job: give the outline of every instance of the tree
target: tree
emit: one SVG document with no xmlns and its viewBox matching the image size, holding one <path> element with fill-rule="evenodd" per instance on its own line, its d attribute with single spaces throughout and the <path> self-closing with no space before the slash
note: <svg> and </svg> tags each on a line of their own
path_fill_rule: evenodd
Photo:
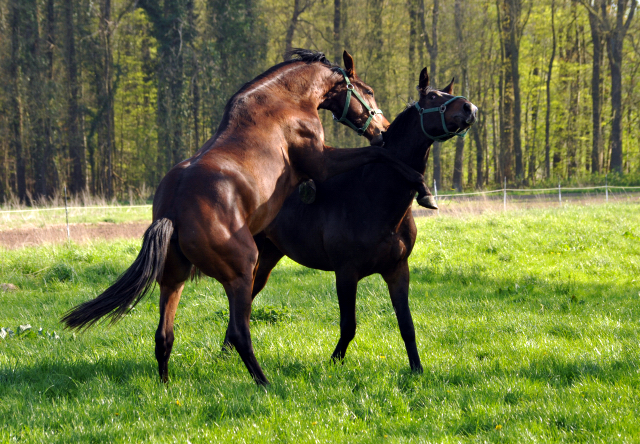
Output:
<svg viewBox="0 0 640 444">
<path fill-rule="evenodd" d="M 546 104 L 545 127 L 545 178 L 549 179 L 551 174 L 550 157 L 550 124 L 551 102 L 551 91 L 550 86 L 551 82 L 553 65 L 556 52 L 557 41 L 556 40 L 555 17 L 555 0 L 551 0 L 551 20 L 552 42 L 552 52 L 549 61 L 546 79 Z"/>
<path fill-rule="evenodd" d="M 74 8 L 74 0 L 64 0 L 63 9 L 65 24 L 64 48 L 66 66 L 68 91 L 67 96 L 67 140 L 70 164 L 69 181 L 69 189 L 72 195 L 84 192 L 86 186 L 85 169 L 85 156 L 82 131 L 81 133 L 80 87 L 78 75 L 78 62 L 76 58 L 75 41 Z"/>
<path fill-rule="evenodd" d="M 18 197 L 21 202 L 25 202 L 27 197 L 26 188 L 26 172 L 24 155 L 23 130 L 23 113 L 22 84 L 23 46 L 21 28 L 23 16 L 23 3 L 19 0 L 11 0 L 9 14 L 10 14 L 11 50 L 9 69 L 11 84 L 9 92 L 11 98 L 10 103 L 10 109 L 11 115 L 10 120 L 11 142 L 11 146 L 15 161 L 15 169 Z"/>
<path fill-rule="evenodd" d="M 156 72 L 157 80 L 158 157 L 157 164 L 158 171 L 162 175 L 172 167 L 187 157 L 188 152 L 184 137 L 186 126 L 187 91 L 185 77 L 185 50 L 195 37 L 195 29 L 190 27 L 188 18 L 193 12 L 194 5 L 192 0 L 141 0 L 138 5 L 145 10 L 153 27 L 154 36 L 158 45 L 157 52 L 158 56 Z"/>
<path fill-rule="evenodd" d="M 437 69 L 438 47 L 438 30 L 439 8 L 439 0 L 433 0 L 431 29 L 429 33 L 426 25 L 424 0 L 419 0 L 418 5 L 418 13 L 424 42 L 430 57 L 430 64 L 429 73 L 431 81 L 431 85 L 437 85 L 436 81 L 438 74 Z M 434 142 L 432 146 L 433 154 L 433 178 L 440 187 L 442 183 L 441 142 Z"/>
<path fill-rule="evenodd" d="M 521 109 L 519 59 L 519 49 L 522 33 L 527 20 L 522 21 L 522 0 L 497 0 L 498 17 L 502 52 L 502 73 L 501 82 L 502 110 L 500 114 L 501 144 L 501 168 L 504 176 L 509 180 L 521 181 L 524 176 L 522 157 L 521 132 Z M 512 169 L 513 157 L 515 157 L 515 178 Z"/>
<path fill-rule="evenodd" d="M 463 30 L 463 9 L 461 0 L 455 0 L 455 17 L 456 41 L 459 52 L 461 79 L 461 95 L 465 96 L 468 95 L 468 62 L 467 49 L 465 45 L 466 39 Z M 464 138 L 456 138 L 456 146 L 452 182 L 453 186 L 458 192 L 462 192 L 463 180 L 464 144 Z"/>
<path fill-rule="evenodd" d="M 598 15 L 606 15 L 606 0 L 591 0 L 589 3 L 590 8 L 587 8 L 591 33 L 593 50 L 592 65 L 591 93 L 592 99 L 592 140 L 591 163 L 591 171 L 595 173 L 600 173 L 602 166 L 602 140 L 601 113 L 602 109 L 600 92 L 601 84 L 601 72 L 600 72 L 604 57 L 605 32 Z M 600 14 L 596 14 L 597 11 L 602 11 Z"/>
</svg>

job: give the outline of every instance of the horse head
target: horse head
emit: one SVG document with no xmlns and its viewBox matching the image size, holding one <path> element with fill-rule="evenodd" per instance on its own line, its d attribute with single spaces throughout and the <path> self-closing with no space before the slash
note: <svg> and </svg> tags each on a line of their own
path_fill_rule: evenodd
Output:
<svg viewBox="0 0 640 444">
<path fill-rule="evenodd" d="M 453 79 L 444 89 L 438 90 L 429 86 L 429 76 L 425 67 L 420 74 L 418 89 L 420 96 L 419 100 L 414 105 L 420 115 L 422 130 L 425 135 L 434 141 L 445 141 L 455 136 L 464 137 L 472 124 L 477 120 L 477 107 L 464 97 L 453 95 Z M 440 118 L 433 118 L 427 119 L 425 114 L 438 113 Z"/>
<path fill-rule="evenodd" d="M 336 83 L 332 90 L 329 101 L 326 108 L 333 112 L 334 119 L 354 129 L 360 135 L 364 135 L 373 145 L 382 144 L 382 132 L 386 130 L 390 124 L 376 104 L 373 89 L 359 78 L 356 73 L 354 60 L 348 52 L 344 50 L 343 57 L 345 68 L 333 67 L 334 75 L 342 77 Z"/>
</svg>

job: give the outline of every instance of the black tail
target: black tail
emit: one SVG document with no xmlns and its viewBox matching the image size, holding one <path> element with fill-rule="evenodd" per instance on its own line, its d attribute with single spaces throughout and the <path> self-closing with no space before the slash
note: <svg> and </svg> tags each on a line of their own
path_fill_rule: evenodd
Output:
<svg viewBox="0 0 640 444">
<path fill-rule="evenodd" d="M 121 318 L 151 291 L 157 278 L 161 276 L 167 253 L 169 241 L 174 230 L 173 224 L 170 219 L 162 218 L 152 223 L 144 234 L 142 248 L 134 263 L 118 278 L 116 282 L 95 299 L 88 301 L 77 306 L 65 314 L 61 320 L 67 328 L 76 329 L 82 329 L 89 328 L 104 316 L 110 317 L 110 323 L 113 324 Z"/>
</svg>

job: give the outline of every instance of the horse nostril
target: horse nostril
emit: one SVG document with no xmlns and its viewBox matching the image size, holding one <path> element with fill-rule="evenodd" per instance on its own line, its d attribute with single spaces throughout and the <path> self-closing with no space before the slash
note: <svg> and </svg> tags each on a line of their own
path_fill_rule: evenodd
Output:
<svg viewBox="0 0 640 444">
<path fill-rule="evenodd" d="M 472 114 L 472 109 L 470 103 L 466 102 L 463 106 L 463 110 L 468 113 Z"/>
</svg>

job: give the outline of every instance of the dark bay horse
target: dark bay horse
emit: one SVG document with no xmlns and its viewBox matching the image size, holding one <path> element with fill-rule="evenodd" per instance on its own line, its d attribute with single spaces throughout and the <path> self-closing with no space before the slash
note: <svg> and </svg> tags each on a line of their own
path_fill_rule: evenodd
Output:
<svg viewBox="0 0 640 444">
<path fill-rule="evenodd" d="M 259 251 L 252 236 L 264 230 L 277 214 L 287 197 L 304 178 L 320 181 L 368 163 L 382 161 L 390 163 L 418 188 L 423 187 L 423 176 L 397 159 L 387 150 L 377 147 L 343 150 L 326 147 L 318 109 L 327 109 L 348 121 L 370 140 L 378 137 L 389 124 L 377 109 L 372 89 L 357 77 L 352 56 L 344 52 L 345 70 L 333 65 L 320 53 L 298 49 L 294 54 L 299 58 L 278 64 L 242 87 L 228 102 L 220 125 L 213 137 L 192 157 L 173 167 L 161 181 L 155 195 L 153 205 L 153 222 L 144 234 L 142 248 L 137 258 L 115 283 L 96 298 L 79 305 L 64 315 L 62 321 L 70 328 L 82 329 L 92 325 L 106 315 L 114 323 L 140 301 L 153 287 L 156 281 L 160 283 L 160 321 L 155 337 L 155 350 L 161 380 L 168 379 L 168 362 L 174 340 L 173 322 L 182 290 L 194 267 L 221 282 L 228 296 L 230 316 L 228 338 L 238 351 L 251 375 L 258 384 L 268 384 L 267 380 L 254 355 L 249 328 L 253 284 Z"/>
<path fill-rule="evenodd" d="M 411 369 L 420 372 L 422 368 L 416 345 L 414 328 L 408 301 L 409 279 L 408 259 L 415 242 L 417 232 L 410 205 L 416 192 L 410 184 L 385 164 L 372 164 L 355 169 L 316 185 L 318 190 L 316 202 L 309 205 L 301 203 L 297 191 L 287 199 L 279 214 L 256 239 L 260 252 L 253 291 L 254 297 L 263 289 L 273 268 L 284 255 L 307 267 L 335 272 L 337 293 L 340 310 L 340 338 L 332 356 L 334 360 L 342 360 L 356 330 L 356 296 L 358 281 L 374 273 L 381 274 L 387 285 L 408 355 Z M 420 173 L 424 173 L 430 147 L 434 139 L 445 140 L 469 128 L 475 122 L 477 108 L 465 98 L 452 96 L 452 83 L 443 90 L 430 89 L 426 68 L 420 73 L 419 86 L 420 96 L 417 106 L 410 106 L 397 117 L 384 135 L 386 149 Z M 230 341 L 225 337 L 225 346 Z"/>
</svg>

